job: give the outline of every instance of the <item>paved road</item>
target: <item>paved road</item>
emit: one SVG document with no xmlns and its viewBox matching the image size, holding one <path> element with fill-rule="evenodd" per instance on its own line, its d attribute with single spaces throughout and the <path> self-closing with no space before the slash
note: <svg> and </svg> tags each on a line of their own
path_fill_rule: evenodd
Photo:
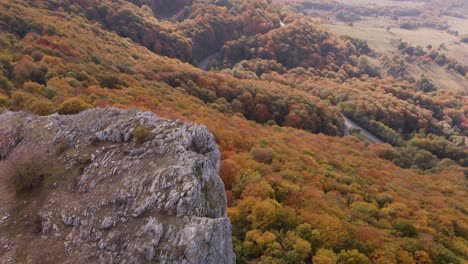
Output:
<svg viewBox="0 0 468 264">
<path fill-rule="evenodd" d="M 211 54 L 206 57 L 200 61 L 198 65 L 196 66 L 200 69 L 207 72 L 209 64 L 211 60 L 220 54 L 220 52 L 216 52 L 216 53 Z"/>
<path fill-rule="evenodd" d="M 219 51 L 209 55 L 201 60 L 198 64 L 197 67 L 202 70 L 207 72 L 209 64 L 213 58 L 217 57 L 220 53 Z M 280 21 L 280 27 L 284 27 L 285 25 L 285 24 L 281 19 Z"/>
<path fill-rule="evenodd" d="M 361 134 L 367 138 L 371 141 L 377 144 L 384 144 L 385 142 L 374 135 L 348 118 L 344 116 L 343 116 L 345 120 L 345 129 L 344 133 L 345 135 L 349 135 L 350 134 L 349 131 L 350 128 L 356 128 L 360 129 Z"/>
<path fill-rule="evenodd" d="M 345 135 L 349 135 L 349 129 L 352 128 L 356 128 L 360 129 L 362 135 L 363 135 L 371 141 L 378 144 L 382 144 L 386 143 L 374 135 L 357 124 L 355 122 L 344 116 L 343 116 L 345 120 L 345 129 L 344 133 Z M 221 54 L 220 53 L 219 51 L 218 51 L 203 58 L 197 66 L 200 70 L 207 71 L 208 69 L 209 63 L 210 63 L 212 59 Z M 285 26 L 284 22 L 280 20 L 280 26 L 283 27 Z"/>
</svg>

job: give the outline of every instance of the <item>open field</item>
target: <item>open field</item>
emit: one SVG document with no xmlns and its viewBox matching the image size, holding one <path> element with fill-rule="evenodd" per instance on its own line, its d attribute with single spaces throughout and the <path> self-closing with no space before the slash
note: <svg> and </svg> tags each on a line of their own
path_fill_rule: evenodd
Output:
<svg viewBox="0 0 468 264">
<path fill-rule="evenodd" d="M 370 48 L 377 51 L 382 52 L 390 50 L 396 51 L 396 47 L 392 43 L 397 40 L 399 37 L 387 31 L 386 28 L 388 25 L 392 25 L 396 22 L 390 19 L 380 18 L 372 18 L 364 20 L 355 22 L 353 26 L 349 26 L 346 22 L 336 21 L 332 24 L 326 24 L 327 28 L 340 35 L 347 35 L 367 41 Z"/>
<path fill-rule="evenodd" d="M 449 57 L 453 58 L 467 65 L 468 65 L 468 44 L 464 43 L 460 43 L 459 37 L 446 33 L 446 32 L 433 29 L 426 28 L 422 28 L 415 30 L 408 30 L 399 28 L 395 28 L 390 31 L 396 35 L 398 39 L 400 38 L 404 41 L 410 42 L 415 45 L 419 45 L 425 47 L 428 45 L 432 45 L 432 47 L 437 49 L 442 44 L 446 47 L 442 50 L 445 51 Z"/>
<path fill-rule="evenodd" d="M 464 43 L 459 43 L 459 37 L 447 33 L 443 31 L 427 28 L 422 28 L 414 30 L 410 30 L 398 28 L 396 22 L 388 18 L 370 18 L 365 20 L 354 22 L 352 27 L 347 23 L 339 21 L 334 21 L 333 24 L 326 24 L 326 26 L 334 32 L 340 35 L 349 35 L 361 39 L 366 40 L 372 49 L 380 52 L 391 51 L 396 51 L 395 43 L 400 39 L 407 42 L 424 47 L 431 44 L 433 48 L 437 48 L 444 43 L 447 55 L 456 59 L 468 65 L 468 44 Z M 466 21 L 468 31 L 468 18 Z M 387 30 L 388 25 L 392 28 Z"/>
<path fill-rule="evenodd" d="M 424 48 L 430 45 L 435 49 L 441 47 L 443 52 L 450 57 L 468 65 L 468 44 L 460 42 L 460 35 L 468 34 L 468 18 L 461 18 L 449 16 L 441 16 L 437 18 L 448 23 L 450 29 L 458 32 L 459 36 L 456 36 L 446 31 L 423 27 L 411 30 L 400 28 L 400 21 L 386 16 L 375 17 L 357 15 L 363 20 L 355 21 L 351 27 L 348 22 L 339 21 L 335 18 L 336 10 L 331 11 L 307 9 L 310 16 L 318 16 L 322 18 L 324 23 L 330 29 L 334 32 L 341 35 L 349 35 L 361 39 L 366 40 L 371 48 L 376 51 L 383 52 L 394 52 L 399 39 L 417 46 L 418 44 Z M 422 7 L 428 3 L 422 1 L 362 0 L 336 0 L 346 6 L 379 7 L 387 7 L 410 8 L 420 7 L 422 9 L 429 8 L 428 11 L 435 7 Z M 462 7 L 454 11 L 460 12 L 464 11 Z M 403 20 L 407 19 L 412 20 L 406 16 Z M 419 16 L 416 20 L 421 19 Z"/>
<path fill-rule="evenodd" d="M 459 32 L 459 35 L 468 34 L 468 19 L 465 18 L 465 19 L 454 17 L 447 16 L 443 16 L 443 19 L 447 20 L 448 23 L 450 27 L 451 28 Z"/>
<path fill-rule="evenodd" d="M 467 90 L 467 79 L 457 74 L 452 73 L 441 67 L 433 63 L 421 64 L 414 63 L 408 65 L 408 70 L 411 75 L 415 78 L 419 78 L 423 74 L 430 79 L 440 89 L 448 90 L 456 92 L 461 92 Z"/>
<path fill-rule="evenodd" d="M 400 38 L 404 41 L 410 42 L 415 45 L 419 45 L 425 48 L 427 45 L 431 45 L 435 48 L 437 48 L 442 44 L 447 45 L 451 43 L 458 42 L 459 38 L 446 32 L 429 28 L 421 28 L 413 30 L 409 30 L 400 28 L 393 28 L 389 31 L 395 35 L 396 39 Z"/>
<path fill-rule="evenodd" d="M 456 59 L 461 62 L 462 62 L 466 65 L 468 65 L 468 44 L 466 43 L 448 43 L 450 44 L 446 45 L 447 49 L 447 52 L 448 56 Z"/>
<path fill-rule="evenodd" d="M 396 47 L 399 39 L 417 45 L 424 47 L 431 45 L 435 50 L 443 44 L 443 50 L 448 56 L 468 65 L 468 44 L 459 42 L 459 38 L 442 31 L 426 28 L 422 28 L 415 30 L 408 30 L 394 27 L 396 22 L 388 18 L 370 18 L 365 20 L 354 22 L 354 26 L 349 26 L 346 22 L 337 21 L 325 25 L 332 31 L 340 35 L 347 35 L 367 41 L 370 48 L 380 53 L 390 55 L 394 54 L 398 51 Z M 409 73 L 417 80 L 423 74 L 433 80 L 437 87 L 454 91 L 461 91 L 466 90 L 467 79 L 450 72 L 434 63 L 422 64 L 413 63 L 408 66 Z M 460 26 L 466 21 L 461 18 L 460 21 L 454 20 Z M 392 28 L 387 30 L 388 25 Z M 468 18 L 466 22 L 468 25 Z"/>
<path fill-rule="evenodd" d="M 364 5 L 385 6 L 387 7 L 391 6 L 406 7 L 417 7 L 421 6 L 425 4 L 424 2 L 412 1 L 402 1 L 382 0 L 338 0 L 338 2 L 340 2 L 344 4 L 351 5 L 359 6 Z"/>
</svg>

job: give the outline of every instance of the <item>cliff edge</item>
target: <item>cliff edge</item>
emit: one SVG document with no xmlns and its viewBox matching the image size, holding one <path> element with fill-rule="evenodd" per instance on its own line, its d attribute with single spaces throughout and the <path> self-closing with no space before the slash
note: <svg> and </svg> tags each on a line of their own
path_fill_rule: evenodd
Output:
<svg viewBox="0 0 468 264">
<path fill-rule="evenodd" d="M 0 233 L 0 263 L 15 263 L 23 261 L 37 263 L 234 263 L 234 257 L 231 240 L 231 226 L 226 214 L 226 200 L 223 183 L 218 175 L 220 164 L 220 154 L 212 134 L 203 126 L 159 118 L 152 113 L 135 110 L 121 110 L 113 108 L 97 108 L 68 116 L 54 115 L 42 117 L 20 112 L 5 112 L 0 115 Z"/>
</svg>

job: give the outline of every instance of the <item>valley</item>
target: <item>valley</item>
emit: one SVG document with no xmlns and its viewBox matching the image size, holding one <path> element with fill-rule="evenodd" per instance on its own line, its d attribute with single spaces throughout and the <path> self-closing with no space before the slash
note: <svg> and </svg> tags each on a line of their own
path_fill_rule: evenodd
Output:
<svg viewBox="0 0 468 264">
<path fill-rule="evenodd" d="M 468 246 L 467 181 L 468 169 L 468 92 L 466 27 L 468 11 L 464 0 L 429 1 L 263 0 L 220 1 L 162 0 L 6 0 L 0 2 L 0 121 L 0 192 L 0 263 L 40 263 L 45 258 L 51 263 L 81 263 L 119 259 L 173 263 L 188 259 L 209 263 L 234 263 L 254 263 L 416 263 L 465 264 Z M 43 140 L 51 147 L 38 155 L 48 157 L 32 163 L 19 151 Z M 21 185 L 22 167 L 31 165 L 42 173 L 30 175 L 32 184 Z M 39 245 L 53 245 L 53 254 L 42 253 Z M 113 169 L 113 165 L 129 162 L 124 170 Z M 133 222 L 131 234 L 122 231 Z M 108 201 L 97 206 L 99 196 Z M 51 200 L 56 200 L 59 207 L 53 208 Z M 57 200 L 59 194 L 71 199 Z"/>
</svg>

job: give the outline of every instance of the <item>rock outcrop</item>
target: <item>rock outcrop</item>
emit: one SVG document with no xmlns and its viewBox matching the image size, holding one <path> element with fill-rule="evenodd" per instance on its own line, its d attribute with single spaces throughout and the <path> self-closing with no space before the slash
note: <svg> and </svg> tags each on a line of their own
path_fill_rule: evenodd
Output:
<svg viewBox="0 0 468 264">
<path fill-rule="evenodd" d="M 231 239 L 231 226 L 226 214 L 226 198 L 223 184 L 218 175 L 220 163 L 220 153 L 212 135 L 204 126 L 158 118 L 152 113 L 135 110 L 121 110 L 113 108 L 88 110 L 72 116 L 53 115 L 44 117 L 34 116 L 24 113 L 4 112 L 0 117 L 0 166 L 5 166 L 18 151 L 27 149 L 31 152 L 43 150 L 42 156 L 47 156 L 51 172 L 45 175 L 39 190 L 24 199 L 24 203 L 34 203 L 34 206 L 26 206 L 15 216 L 14 208 L 20 195 L 16 194 L 9 200 L 0 201 L 0 219 L 5 218 L 0 224 L 13 226 L 9 232 L 0 231 L 0 237 L 5 236 L 3 244 L 9 245 L 8 249 L 0 250 L 0 263 L 13 262 L 19 251 L 26 251 L 26 255 L 34 261 L 35 253 L 21 247 L 21 237 L 30 239 L 29 247 L 41 247 L 49 244 L 54 255 L 47 257 L 52 261 L 75 263 L 234 263 Z M 35 233 L 14 229 L 21 214 L 31 217 L 37 214 L 37 229 Z M 137 140 L 135 131 L 137 127 L 144 132 L 144 138 Z"/>
</svg>

